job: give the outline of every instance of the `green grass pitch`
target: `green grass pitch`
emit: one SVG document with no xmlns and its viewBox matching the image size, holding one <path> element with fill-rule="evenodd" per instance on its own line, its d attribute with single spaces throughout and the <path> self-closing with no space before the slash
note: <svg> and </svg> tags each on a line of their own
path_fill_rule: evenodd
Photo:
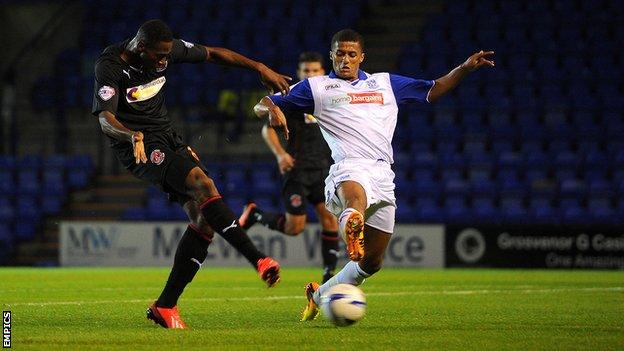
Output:
<svg viewBox="0 0 624 351">
<path fill-rule="evenodd" d="M 303 323 L 298 321 L 300 311 L 305 303 L 303 287 L 306 282 L 320 277 L 320 269 L 284 268 L 282 281 L 275 289 L 266 289 L 251 269 L 229 269 L 208 267 L 201 270 L 179 302 L 182 316 L 190 330 L 166 330 L 145 319 L 146 306 L 159 294 L 169 269 L 154 268 L 0 269 L 0 303 L 4 310 L 12 310 L 12 343 L 15 350 L 102 350 L 111 349 L 134 350 L 264 350 L 620 350 L 624 349 L 624 272 L 601 271 L 455 270 L 384 269 L 362 286 L 368 300 L 367 316 L 360 322 L 348 328 L 333 327 L 324 319 Z"/>
</svg>

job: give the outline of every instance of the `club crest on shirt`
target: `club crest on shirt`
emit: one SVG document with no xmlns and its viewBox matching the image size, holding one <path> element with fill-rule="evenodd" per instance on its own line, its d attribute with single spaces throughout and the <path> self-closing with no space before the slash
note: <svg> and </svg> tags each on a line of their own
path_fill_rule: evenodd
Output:
<svg viewBox="0 0 624 351">
<path fill-rule="evenodd" d="M 107 101 L 112 98 L 115 94 L 115 90 L 113 87 L 107 86 L 103 86 L 98 90 L 98 94 L 100 98 L 104 101 Z"/>
<path fill-rule="evenodd" d="M 375 89 L 379 88 L 379 86 L 375 79 L 369 79 L 365 81 L 369 89 Z"/>
<path fill-rule="evenodd" d="M 152 151 L 150 155 L 150 161 L 155 164 L 158 165 L 162 164 L 165 158 L 165 154 L 160 150 L 158 149 L 156 149 Z"/>
<path fill-rule="evenodd" d="M 162 88 L 166 81 L 166 77 L 162 76 L 148 83 L 142 85 L 129 88 L 126 91 L 126 100 L 130 103 L 147 100 L 151 98 L 157 94 Z"/>
<path fill-rule="evenodd" d="M 291 206 L 296 207 L 300 207 L 302 204 L 302 199 L 301 195 L 297 194 L 294 194 L 290 196 L 290 200 Z"/>
</svg>

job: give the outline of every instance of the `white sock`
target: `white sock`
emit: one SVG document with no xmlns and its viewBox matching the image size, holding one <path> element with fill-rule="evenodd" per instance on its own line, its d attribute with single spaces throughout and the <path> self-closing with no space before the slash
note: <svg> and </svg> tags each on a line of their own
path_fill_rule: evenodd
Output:
<svg viewBox="0 0 624 351">
<path fill-rule="evenodd" d="M 338 218 L 339 226 L 339 233 L 343 240 L 345 239 L 345 230 L 347 222 L 348 219 L 353 212 L 358 212 L 356 209 L 352 208 L 345 208 L 340 214 Z"/>
<path fill-rule="evenodd" d="M 350 261 L 344 266 L 342 270 L 335 275 L 325 283 L 319 287 L 313 296 L 314 301 L 318 306 L 320 303 L 320 297 L 326 293 L 332 286 L 339 284 L 349 284 L 357 286 L 363 283 L 365 279 L 371 275 L 362 270 L 359 265 L 357 261 Z"/>
</svg>

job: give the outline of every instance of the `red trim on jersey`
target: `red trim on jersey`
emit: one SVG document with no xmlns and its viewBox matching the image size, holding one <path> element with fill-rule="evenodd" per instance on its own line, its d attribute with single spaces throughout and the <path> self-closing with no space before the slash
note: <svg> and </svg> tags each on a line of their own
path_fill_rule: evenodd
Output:
<svg viewBox="0 0 624 351">
<path fill-rule="evenodd" d="M 221 195 L 217 195 L 212 197 L 211 197 L 205 200 L 199 207 L 199 208 L 203 210 L 205 206 L 206 206 L 211 203 L 220 199 L 222 199 L 222 197 Z"/>
</svg>

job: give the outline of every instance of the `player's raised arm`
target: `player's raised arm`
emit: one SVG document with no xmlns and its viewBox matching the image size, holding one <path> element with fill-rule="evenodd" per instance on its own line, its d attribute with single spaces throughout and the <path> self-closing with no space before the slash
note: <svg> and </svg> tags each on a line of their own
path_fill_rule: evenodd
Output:
<svg viewBox="0 0 624 351">
<path fill-rule="evenodd" d="M 210 62 L 222 65 L 246 68 L 257 71 L 259 73 L 261 81 L 271 93 L 280 92 L 285 95 L 290 91 L 289 83 L 292 79 L 291 77 L 277 73 L 262 63 L 253 60 L 231 50 L 219 47 L 206 47 L 207 55 L 207 61 Z"/>
<path fill-rule="evenodd" d="M 463 78 L 469 73 L 483 66 L 489 66 L 493 67 L 495 64 L 493 60 L 488 60 L 488 57 L 494 54 L 494 51 L 484 51 L 482 50 L 470 56 L 467 60 L 444 76 L 435 80 L 435 85 L 431 90 L 428 97 L 428 102 L 433 102 L 456 87 Z"/>
</svg>

